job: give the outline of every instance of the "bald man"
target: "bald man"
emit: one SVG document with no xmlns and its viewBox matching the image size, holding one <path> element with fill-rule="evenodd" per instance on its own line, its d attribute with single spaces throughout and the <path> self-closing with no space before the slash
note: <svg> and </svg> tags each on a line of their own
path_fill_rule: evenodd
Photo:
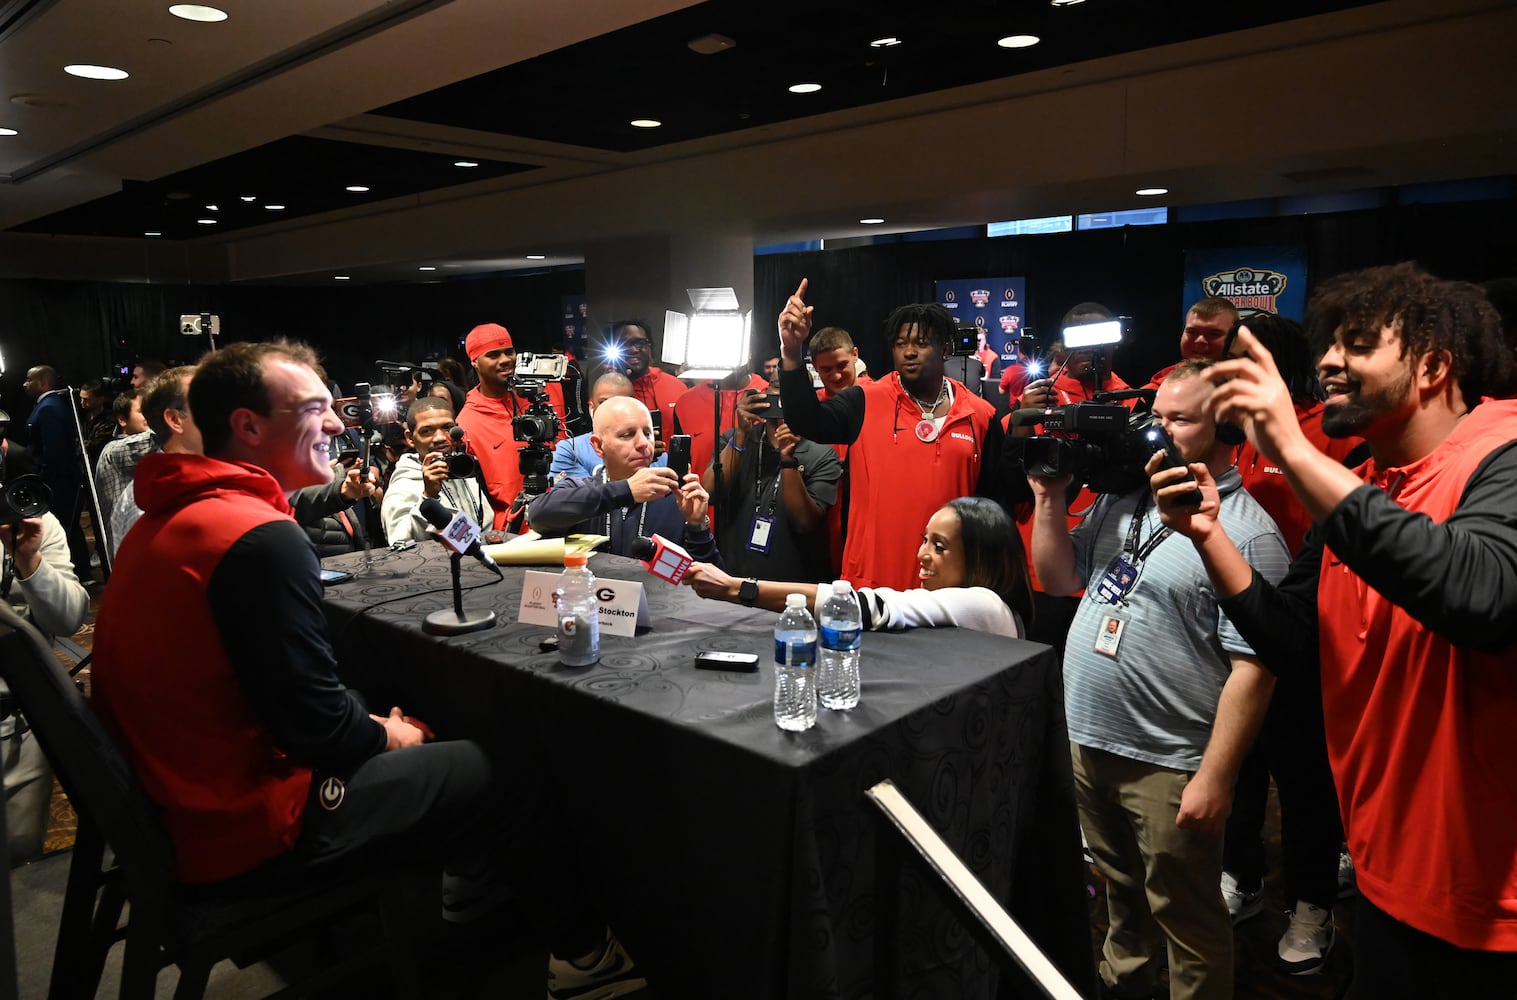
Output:
<svg viewBox="0 0 1517 1000">
<path fill-rule="evenodd" d="M 564 478 L 530 504 L 527 516 L 532 529 L 550 538 L 579 532 L 610 536 L 609 552 L 629 556 L 634 537 L 658 534 L 685 547 L 697 560 L 721 561 L 707 518 L 708 496 L 695 473 L 687 473 L 682 483 L 673 470 L 653 466 L 654 433 L 648 408 L 632 397 L 612 396 L 596 407 L 590 443 L 602 466 L 590 476 Z"/>
<path fill-rule="evenodd" d="M 592 445 L 592 434 L 581 434 L 562 440 L 556 445 L 550 472 L 552 481 L 556 482 L 566 477 L 581 478 L 591 476 L 602 466 L 601 458 Z M 614 397 L 634 397 L 633 380 L 619 372 L 608 372 L 597 379 L 593 385 L 587 408 L 592 417 L 603 402 Z M 655 440 L 654 468 L 667 466 L 667 458 L 662 452 L 662 442 Z"/>
</svg>

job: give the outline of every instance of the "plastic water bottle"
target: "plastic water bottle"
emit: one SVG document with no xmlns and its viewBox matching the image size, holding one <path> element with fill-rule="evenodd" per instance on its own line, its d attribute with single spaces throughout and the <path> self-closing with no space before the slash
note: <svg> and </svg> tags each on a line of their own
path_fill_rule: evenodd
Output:
<svg viewBox="0 0 1517 1000">
<path fill-rule="evenodd" d="M 584 553 L 573 553 L 565 555 L 565 567 L 553 597 L 557 616 L 560 660 L 564 665 L 575 667 L 592 665 L 600 659 L 598 602 L 595 593 L 595 578 L 588 568 L 588 555 Z"/>
<path fill-rule="evenodd" d="M 786 607 L 775 629 L 775 684 L 774 713 L 776 724 L 783 729 L 793 731 L 807 730 L 816 723 L 817 705 L 814 681 L 818 634 L 815 622 L 807 609 L 804 595 L 790 593 L 786 600 Z"/>
<path fill-rule="evenodd" d="M 848 581 L 840 580 L 833 584 L 832 595 L 820 610 L 820 656 L 817 686 L 819 699 L 824 707 L 834 710 L 848 710 L 857 706 L 860 698 L 860 674 L 859 669 L 862 621 L 857 599 Z"/>
</svg>

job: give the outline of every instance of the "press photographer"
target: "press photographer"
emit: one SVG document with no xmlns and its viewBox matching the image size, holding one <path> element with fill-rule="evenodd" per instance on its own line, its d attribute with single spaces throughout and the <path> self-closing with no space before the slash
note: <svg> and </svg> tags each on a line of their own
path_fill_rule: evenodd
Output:
<svg viewBox="0 0 1517 1000">
<path fill-rule="evenodd" d="M 59 520 L 48 511 L 49 491 L 37 475 L 13 475 L 0 450 L 0 474 L 5 480 L 0 492 L 0 545 L 4 551 L 7 581 L 13 573 L 29 616 L 39 629 L 52 635 L 72 635 L 85 621 L 90 600 L 84 585 L 76 579 L 71 565 L 66 534 Z M 4 774 L 6 821 L 11 862 L 17 864 L 41 857 L 50 814 L 51 769 L 22 717 L 15 713 L 4 684 L 0 682 L 0 769 Z"/>
<path fill-rule="evenodd" d="M 423 396 L 413 402 L 406 415 L 406 444 L 415 451 L 402 454 L 395 465 L 381 509 L 386 537 L 391 544 L 405 539 L 426 540 L 429 523 L 418 508 L 424 499 L 436 499 L 454 512 L 462 511 L 481 524 L 489 508 L 488 501 L 477 478 L 479 464 L 462 443 L 462 430 L 456 427 L 453 411 L 446 400 Z"/>
</svg>

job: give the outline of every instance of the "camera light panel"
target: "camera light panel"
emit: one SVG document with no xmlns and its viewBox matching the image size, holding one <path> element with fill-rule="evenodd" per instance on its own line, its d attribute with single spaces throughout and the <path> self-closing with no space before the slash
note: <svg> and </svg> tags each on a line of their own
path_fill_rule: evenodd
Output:
<svg viewBox="0 0 1517 1000">
<path fill-rule="evenodd" d="M 1119 319 L 1064 327 L 1062 333 L 1063 344 L 1067 351 L 1105 346 L 1121 342 L 1123 325 Z"/>
</svg>

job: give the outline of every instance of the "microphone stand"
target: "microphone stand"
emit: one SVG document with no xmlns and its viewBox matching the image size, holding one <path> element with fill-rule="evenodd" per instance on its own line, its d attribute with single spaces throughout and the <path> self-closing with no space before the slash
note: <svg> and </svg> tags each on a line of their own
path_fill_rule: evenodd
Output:
<svg viewBox="0 0 1517 1000">
<path fill-rule="evenodd" d="M 425 633 L 435 635 L 459 635 L 487 629 L 493 626 L 497 617 L 494 611 L 465 611 L 462 602 L 461 571 L 461 553 L 450 552 L 453 609 L 432 612 L 425 617 L 422 627 Z"/>
</svg>

